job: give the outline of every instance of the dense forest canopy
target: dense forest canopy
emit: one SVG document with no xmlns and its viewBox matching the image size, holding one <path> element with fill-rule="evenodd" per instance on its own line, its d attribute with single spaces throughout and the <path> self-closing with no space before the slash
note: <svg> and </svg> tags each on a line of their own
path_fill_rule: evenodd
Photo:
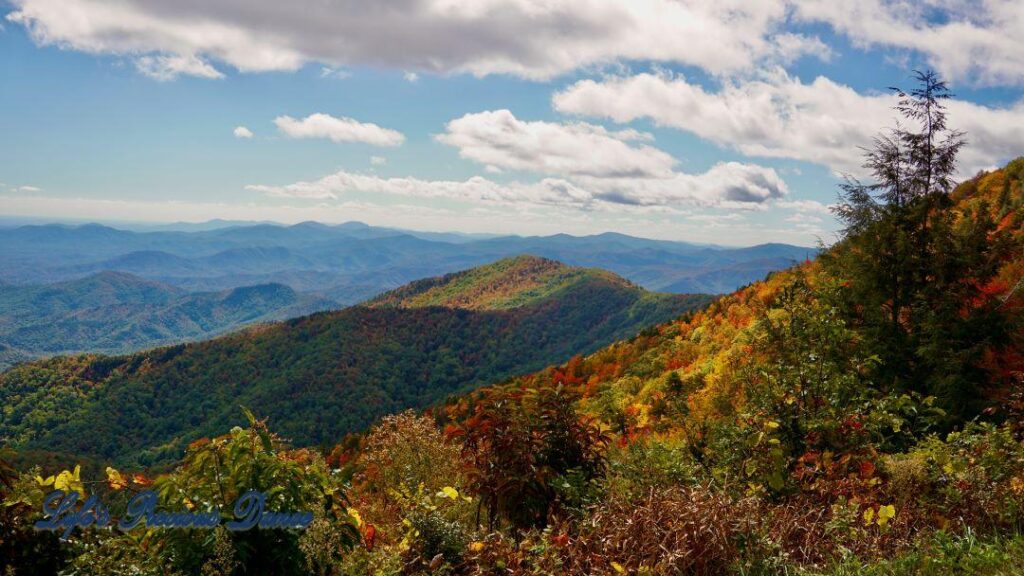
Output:
<svg viewBox="0 0 1024 576">
<path fill-rule="evenodd" d="M 706 303 L 710 297 L 651 293 L 607 272 L 565 266 L 550 260 L 525 255 L 449 276 L 422 281 L 384 296 L 370 304 L 262 326 L 208 341 L 117 357 L 88 355 L 58 358 L 20 365 L 0 376 L 0 394 L 4 407 L 0 420 L 0 433 L 17 447 L 144 466 L 173 462 L 191 440 L 216 434 L 244 421 L 238 408 L 242 404 L 270 419 L 276 431 L 299 446 L 327 445 L 387 414 L 409 408 L 424 408 L 444 398 L 589 351 Z M 449 295 L 447 301 L 430 296 L 439 292 Z"/>
</svg>

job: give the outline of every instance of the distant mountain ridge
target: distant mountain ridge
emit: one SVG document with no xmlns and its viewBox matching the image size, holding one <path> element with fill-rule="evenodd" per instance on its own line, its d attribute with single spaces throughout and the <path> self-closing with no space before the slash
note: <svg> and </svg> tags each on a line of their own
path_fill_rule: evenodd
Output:
<svg viewBox="0 0 1024 576">
<path fill-rule="evenodd" d="M 99 459 L 147 465 L 175 459 L 186 443 L 241 423 L 240 404 L 270 418 L 275 428 L 299 444 L 319 444 L 365 427 L 381 415 L 411 407 L 422 408 L 460 392 L 569 359 L 706 304 L 711 297 L 651 293 L 609 272 L 576 268 L 538 257 L 522 256 L 439 278 L 424 280 L 385 295 L 372 303 L 261 326 L 202 342 L 175 346 L 119 357 L 88 355 L 53 358 L 17 366 L 0 375 L 0 436 L 29 449 L 89 455 Z"/>
<path fill-rule="evenodd" d="M 180 230 L 129 231 L 93 224 L 72 227 L 52 224 L 0 229 L 0 280 L 17 284 L 38 284 L 79 278 L 104 270 L 119 270 L 189 290 L 216 291 L 245 285 L 278 282 L 299 291 L 320 294 L 348 305 L 414 280 L 478 266 L 509 256 L 532 254 L 573 265 L 604 268 L 648 289 L 686 293 L 724 293 L 764 277 L 770 271 L 785 268 L 817 253 L 816 249 L 772 243 L 743 249 L 638 238 L 616 233 L 577 237 L 564 234 L 540 237 L 470 235 L 406 231 L 352 222 L 338 225 L 306 222 L 289 226 L 266 223 Z"/>
<path fill-rule="evenodd" d="M 178 288 L 125 273 L 105 271 L 83 278 L 44 286 L 6 286 L 0 294 L 0 343 L 10 351 L 0 355 L 0 368 L 5 364 L 5 356 L 11 360 L 23 360 L 34 356 L 88 351 L 114 353 L 214 336 L 252 322 L 278 320 L 335 307 L 330 300 L 299 294 L 283 284 L 269 284 L 241 287 L 218 292 L 190 293 Z"/>
</svg>

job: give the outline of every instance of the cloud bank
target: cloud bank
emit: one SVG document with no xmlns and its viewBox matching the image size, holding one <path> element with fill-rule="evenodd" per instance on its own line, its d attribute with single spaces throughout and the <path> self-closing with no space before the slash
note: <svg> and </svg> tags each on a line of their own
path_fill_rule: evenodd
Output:
<svg viewBox="0 0 1024 576">
<path fill-rule="evenodd" d="M 646 118 L 659 125 L 686 131 L 749 156 L 796 159 L 824 165 L 836 172 L 857 174 L 861 172 L 858 146 L 870 146 L 873 136 L 895 124 L 894 97 L 888 94 L 866 95 L 824 77 L 805 83 L 779 70 L 761 79 L 727 83 L 715 93 L 682 77 L 663 73 L 650 73 L 579 81 L 553 96 L 553 106 L 560 112 L 624 123 Z M 961 170 L 967 175 L 997 165 L 1019 154 L 1024 137 L 1024 100 L 1005 108 L 988 107 L 960 100 L 948 102 L 950 125 L 966 132 L 969 143 L 960 157 Z"/>
<path fill-rule="evenodd" d="M 14 9 L 6 19 L 25 27 L 38 44 L 133 58 L 141 72 L 165 80 L 184 74 L 214 79 L 223 75 L 213 61 L 246 72 L 295 70 L 312 61 L 331 67 L 361 65 L 390 68 L 407 72 L 506 74 L 541 80 L 584 67 L 636 60 L 691 65 L 717 75 L 739 73 L 769 62 L 783 63 L 808 55 L 828 60 L 832 51 L 819 38 L 794 31 L 821 24 L 847 37 L 857 46 L 917 52 L 948 78 L 985 85 L 1024 85 L 1024 4 L 1016 0 L 783 0 L 629 0 L 352 0 L 279 2 L 275 0 L 12 0 Z"/>
</svg>

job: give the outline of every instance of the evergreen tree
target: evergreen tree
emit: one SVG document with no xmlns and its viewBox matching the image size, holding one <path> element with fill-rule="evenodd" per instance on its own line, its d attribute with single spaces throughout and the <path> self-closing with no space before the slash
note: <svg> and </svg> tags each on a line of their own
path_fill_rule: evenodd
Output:
<svg viewBox="0 0 1024 576">
<path fill-rule="evenodd" d="M 996 229 L 987 206 L 959 217 L 950 209 L 958 151 L 965 145 L 964 134 L 948 127 L 945 104 L 952 94 L 934 71 L 914 73 L 919 86 L 908 92 L 898 89 L 895 109 L 904 121 L 875 139 L 872 149 L 866 150 L 864 166 L 872 177 L 868 184 L 848 177 L 835 212 L 845 226 L 844 237 L 835 251 L 822 259 L 832 274 L 844 279 L 843 304 L 852 325 L 863 332 L 865 345 L 880 361 L 873 379 L 883 388 L 916 391 L 937 396 L 954 417 L 966 418 L 980 409 L 981 387 L 989 380 L 979 367 L 982 354 L 1005 340 L 1006 332 L 995 298 L 985 298 L 982 290 L 993 278 L 1006 244 L 988 241 Z"/>
</svg>

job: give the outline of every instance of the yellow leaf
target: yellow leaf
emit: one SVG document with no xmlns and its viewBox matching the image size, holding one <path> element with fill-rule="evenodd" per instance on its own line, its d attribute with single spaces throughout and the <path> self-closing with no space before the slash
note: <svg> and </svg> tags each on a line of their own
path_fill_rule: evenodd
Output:
<svg viewBox="0 0 1024 576">
<path fill-rule="evenodd" d="M 360 527 L 364 524 L 358 511 L 354 508 L 349 507 L 346 511 L 349 516 L 355 520 L 357 527 Z"/>
<path fill-rule="evenodd" d="M 619 573 L 626 573 L 626 571 L 624 567 L 620 564 L 614 561 L 613 560 L 610 564 L 615 571 Z"/>
<path fill-rule="evenodd" d="M 52 475 L 44 479 L 40 476 L 37 475 L 35 478 L 40 485 L 45 486 L 53 485 L 55 481 L 55 477 Z"/>
<path fill-rule="evenodd" d="M 894 505 L 889 505 L 881 506 L 878 511 L 878 517 L 877 522 L 879 526 L 883 526 L 887 524 L 891 519 L 895 517 L 896 513 Z"/>
<path fill-rule="evenodd" d="M 438 492 L 437 496 L 443 498 L 457 499 L 459 496 L 459 494 L 455 488 L 449 486 L 445 486 L 440 492 Z"/>
<path fill-rule="evenodd" d="M 108 485 L 114 490 L 119 490 L 125 488 L 128 484 L 128 480 L 117 470 L 111 467 L 107 467 L 106 470 Z"/>
<path fill-rule="evenodd" d="M 65 470 L 59 473 L 54 480 L 53 484 L 55 489 L 60 490 L 77 492 L 84 497 L 84 487 L 80 480 L 80 465 L 76 465 L 73 472 Z"/>
<path fill-rule="evenodd" d="M 475 541 L 470 543 L 468 547 L 470 551 L 474 552 L 478 552 L 482 551 L 485 547 L 485 543 L 480 541 Z"/>
<path fill-rule="evenodd" d="M 873 508 L 868 508 L 863 512 L 864 523 L 866 526 L 872 524 L 875 516 L 875 512 Z"/>
</svg>

